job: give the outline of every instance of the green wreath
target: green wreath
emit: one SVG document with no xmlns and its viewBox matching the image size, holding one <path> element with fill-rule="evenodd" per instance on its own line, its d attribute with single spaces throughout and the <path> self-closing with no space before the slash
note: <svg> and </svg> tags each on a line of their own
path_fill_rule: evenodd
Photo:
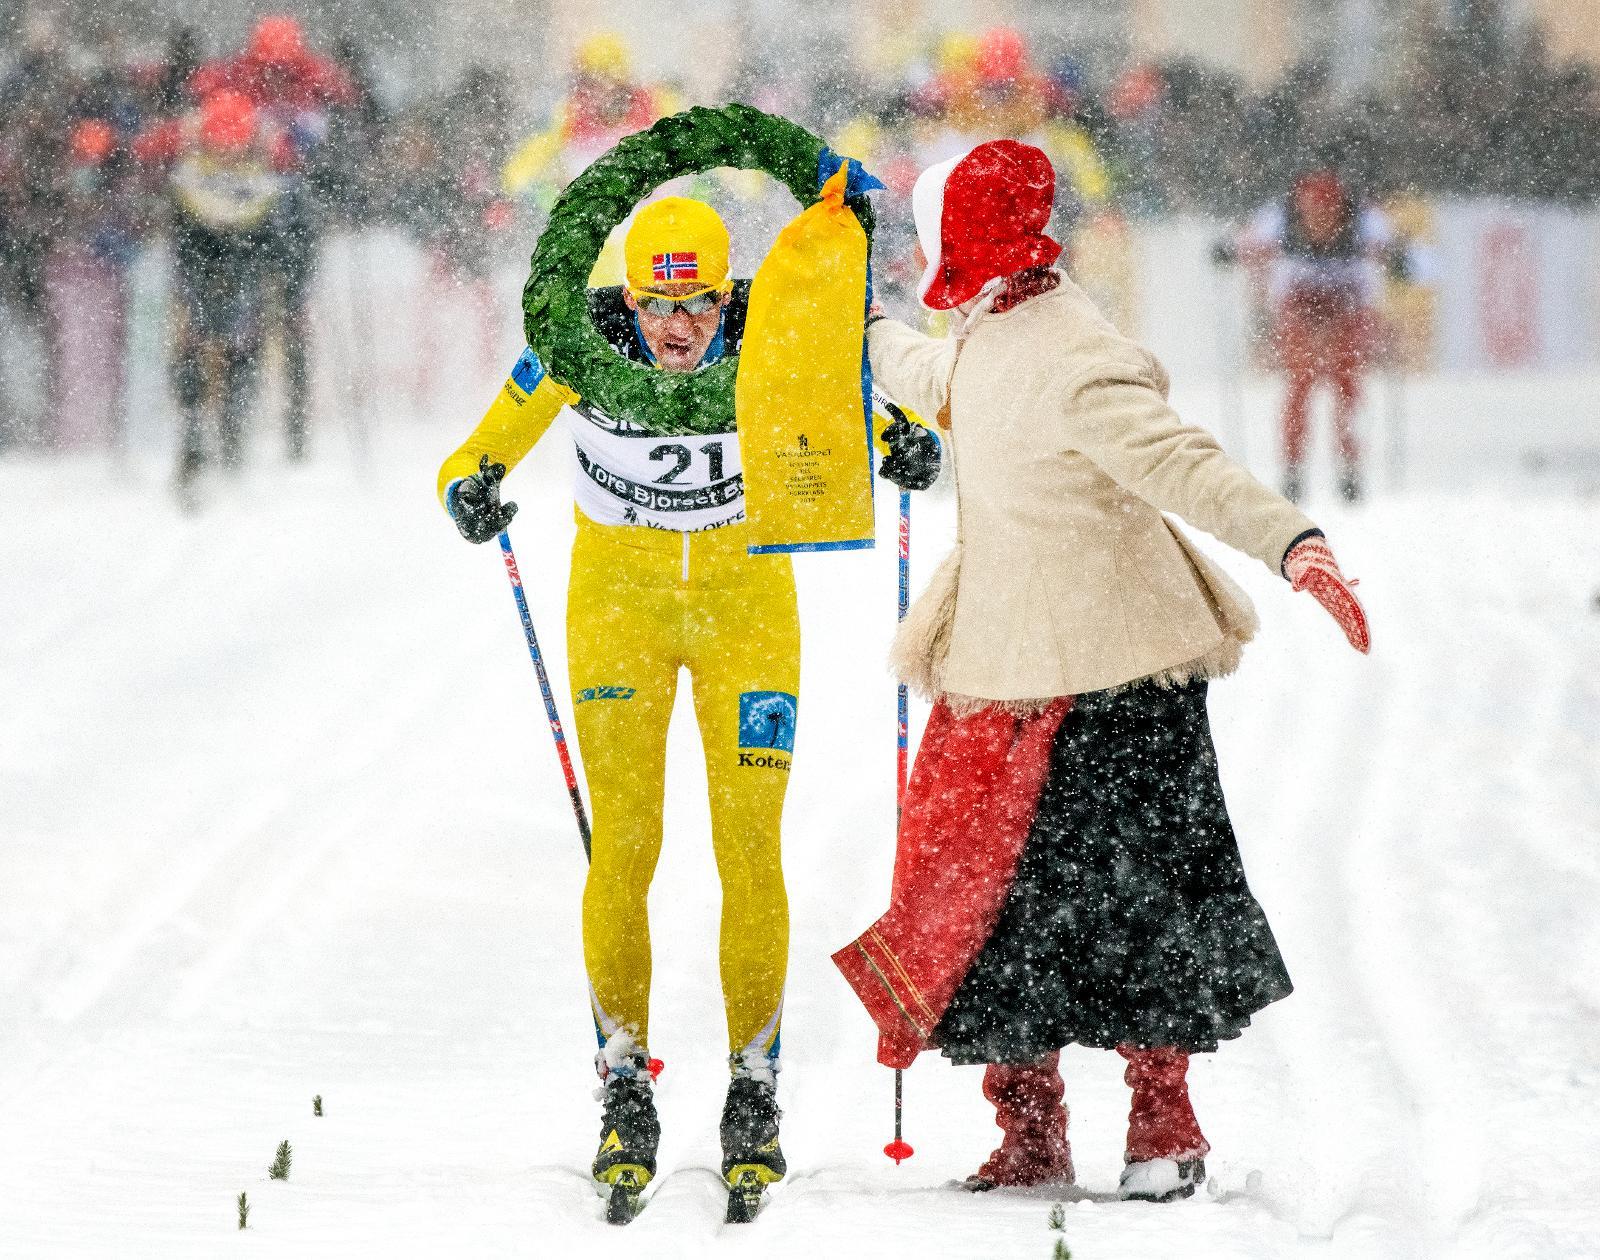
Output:
<svg viewBox="0 0 1600 1260">
<path fill-rule="evenodd" d="M 823 140 L 790 121 L 739 103 L 715 109 L 699 107 L 662 119 L 646 130 L 624 138 L 581 173 L 559 197 L 531 258 L 531 272 L 523 293 L 526 338 L 552 375 L 608 415 L 665 436 L 731 431 L 737 355 L 690 373 L 668 373 L 623 357 L 596 331 L 588 315 L 586 288 L 595 262 L 609 234 L 652 190 L 669 180 L 719 167 L 762 170 L 785 185 L 805 207 L 818 201 Z M 847 199 L 870 238 L 873 217 L 864 195 Z"/>
</svg>

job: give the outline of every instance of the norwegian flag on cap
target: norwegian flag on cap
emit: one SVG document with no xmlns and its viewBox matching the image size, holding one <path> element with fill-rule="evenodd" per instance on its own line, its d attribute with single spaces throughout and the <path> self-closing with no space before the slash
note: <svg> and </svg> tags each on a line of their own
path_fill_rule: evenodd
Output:
<svg viewBox="0 0 1600 1260">
<path fill-rule="evenodd" d="M 698 256 L 696 252 L 673 252 L 652 255 L 652 273 L 654 281 L 667 283 L 677 281 L 698 280 Z"/>
</svg>

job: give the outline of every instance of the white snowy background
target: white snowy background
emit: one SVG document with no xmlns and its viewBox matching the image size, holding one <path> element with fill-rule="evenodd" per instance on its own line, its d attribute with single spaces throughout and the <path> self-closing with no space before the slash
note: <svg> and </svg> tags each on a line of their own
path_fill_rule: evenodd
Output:
<svg viewBox="0 0 1600 1260">
<path fill-rule="evenodd" d="M 166 494 L 171 436 L 156 380 L 146 380 L 131 453 L 0 456 L 0 1256 L 790 1256 L 1049 1257 L 1049 1206 L 1064 1199 L 1067 1243 L 1078 1260 L 1184 1257 L 1594 1257 L 1600 1245 L 1600 476 L 1597 378 L 1435 377 L 1407 383 L 1404 479 L 1379 460 L 1370 501 L 1352 509 L 1321 493 L 1310 505 L 1367 601 L 1375 651 L 1358 658 L 1317 605 L 1247 559 L 1213 548 L 1259 604 L 1265 626 L 1238 676 L 1212 688 L 1214 733 L 1249 876 L 1276 929 L 1298 991 L 1191 1071 L 1194 1102 L 1214 1149 L 1206 1188 L 1168 1207 L 1115 1202 L 1127 1100 L 1115 1055 L 1071 1049 L 1063 1057 L 1080 1185 L 1069 1193 L 968 1195 L 951 1187 L 998 1139 L 977 1071 L 927 1056 L 906 1077 L 906 1134 L 918 1154 L 898 1169 L 879 1153 L 891 1134 L 891 1073 L 874 1065 L 871 1027 L 827 957 L 884 909 L 893 847 L 894 691 L 882 665 L 894 615 L 893 498 L 884 495 L 880 551 L 800 560 L 805 690 L 784 838 L 794 929 L 781 1091 L 790 1174 L 755 1225 L 724 1227 L 716 1158 L 725 1037 L 715 965 L 718 904 L 698 741 L 682 704 L 672 732 L 666 847 L 654 888 L 653 1051 L 663 1058 L 661 1175 L 654 1201 L 624 1235 L 605 1225 L 586 1175 L 598 1128 L 577 920 L 584 863 L 497 551 L 463 544 L 433 498 L 434 474 L 496 387 L 463 374 L 426 406 L 403 398 L 407 311 L 381 310 L 386 347 L 364 408 L 350 401 L 351 364 L 322 365 L 323 421 L 309 467 L 285 468 L 271 422 L 260 426 L 256 464 L 189 517 Z M 520 562 L 564 709 L 564 576 L 572 528 L 566 450 L 550 440 L 511 478 Z M 917 501 L 914 548 L 919 583 L 948 543 L 953 506 L 946 487 Z M 1230 431 L 1259 455 L 1272 447 L 1273 386 L 1252 380 Z M 1216 425 L 1225 388 L 1192 378 L 1174 390 L 1183 413 Z M 295 1153 L 289 1181 L 268 1181 L 267 1166 L 285 1138 Z M 1388 409 L 1377 386 L 1366 424 L 1377 450 Z M 235 1229 L 239 1192 L 253 1204 L 247 1232 Z"/>
</svg>

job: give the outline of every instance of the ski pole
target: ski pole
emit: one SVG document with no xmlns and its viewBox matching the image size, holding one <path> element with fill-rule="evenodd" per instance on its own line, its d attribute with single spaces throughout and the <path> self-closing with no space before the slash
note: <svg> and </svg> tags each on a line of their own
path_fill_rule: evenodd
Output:
<svg viewBox="0 0 1600 1260">
<path fill-rule="evenodd" d="M 1220 266 L 1214 266 L 1218 358 L 1219 386 L 1222 414 L 1218 432 L 1228 434 L 1236 445 L 1232 453 L 1240 463 L 1248 466 L 1250 455 L 1249 424 L 1245 409 L 1244 377 L 1249 355 L 1249 283 L 1246 277 L 1243 286 L 1243 301 L 1235 301 L 1235 294 L 1239 287 Z"/>
<path fill-rule="evenodd" d="M 903 622 L 909 609 L 910 537 L 910 492 L 902 490 L 900 494 L 898 537 L 898 597 L 897 622 Z M 900 822 L 908 779 L 908 687 L 903 681 L 898 687 L 897 789 L 896 808 L 897 831 Z"/>
<path fill-rule="evenodd" d="M 900 492 L 898 531 L 898 598 L 897 621 L 904 621 L 909 607 L 910 537 L 910 493 L 904 489 Z M 902 814 L 908 778 L 908 686 L 902 682 L 898 688 L 898 715 L 896 809 L 897 835 Z M 903 1108 L 903 1071 L 896 1067 L 894 1077 L 894 1140 L 885 1146 L 884 1153 L 897 1164 L 914 1154 L 913 1148 L 902 1139 Z"/>
<path fill-rule="evenodd" d="M 527 644 L 536 672 L 551 731 L 571 800 L 586 858 L 590 858 L 591 840 L 590 826 L 575 772 L 571 761 L 559 715 L 538 644 L 517 563 L 507 531 L 501 531 L 498 538 Z"/>
<path fill-rule="evenodd" d="M 1403 487 L 1406 458 L 1406 419 L 1404 390 L 1406 365 L 1397 333 L 1395 343 L 1391 345 L 1385 392 L 1390 490 L 1399 492 Z"/>
<path fill-rule="evenodd" d="M 350 434 L 356 466 L 364 473 L 370 472 L 372 427 L 369 412 L 373 383 L 372 362 L 377 351 L 372 332 L 372 307 L 371 270 L 369 265 L 365 230 L 358 228 L 347 233 L 346 277 L 349 300 L 349 337 L 353 350 L 349 383 L 354 393 L 349 419 Z"/>
</svg>

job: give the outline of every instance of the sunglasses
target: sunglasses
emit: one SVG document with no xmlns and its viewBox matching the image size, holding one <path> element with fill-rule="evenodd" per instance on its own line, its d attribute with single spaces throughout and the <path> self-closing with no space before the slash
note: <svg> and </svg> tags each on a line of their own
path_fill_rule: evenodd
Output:
<svg viewBox="0 0 1600 1260">
<path fill-rule="evenodd" d="M 714 291 L 679 299 L 661 296 L 635 295 L 639 311 L 658 317 L 669 317 L 680 309 L 692 316 L 699 316 L 713 309 L 720 303 L 722 295 Z"/>
</svg>

